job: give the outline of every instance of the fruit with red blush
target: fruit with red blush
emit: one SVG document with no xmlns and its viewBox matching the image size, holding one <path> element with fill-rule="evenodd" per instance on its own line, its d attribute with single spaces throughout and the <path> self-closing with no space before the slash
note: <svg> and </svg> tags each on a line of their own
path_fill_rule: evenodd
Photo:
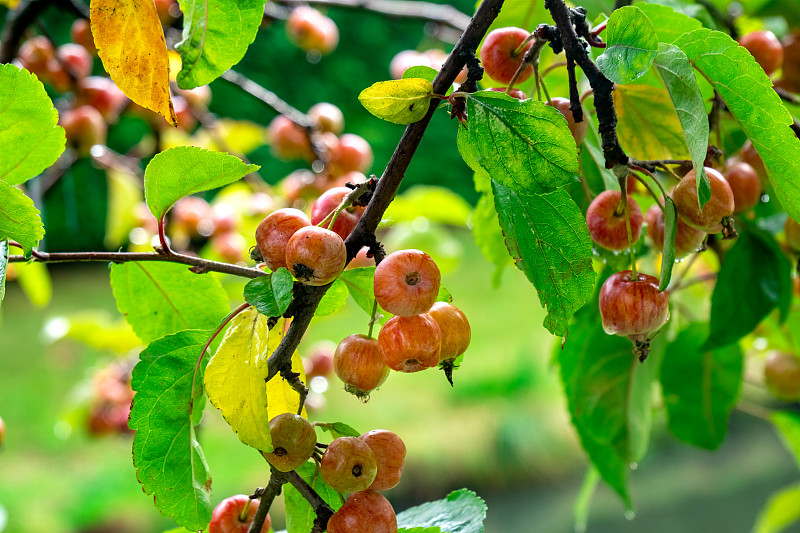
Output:
<svg viewBox="0 0 800 533">
<path fill-rule="evenodd" d="M 35 36 L 23 42 L 20 47 L 18 54 L 19 59 L 23 67 L 38 77 L 41 81 L 47 81 L 49 75 L 48 64 L 50 61 L 55 60 L 56 54 L 55 49 L 49 39 L 43 36 Z"/>
<path fill-rule="evenodd" d="M 242 235 L 234 231 L 224 233 L 215 234 L 210 241 L 210 245 L 215 255 L 219 257 L 224 261 L 230 263 L 236 263 L 244 260 L 247 256 L 247 241 Z"/>
<path fill-rule="evenodd" d="M 362 399 L 368 398 L 370 392 L 382 384 L 388 375 L 389 369 L 386 365 L 381 347 L 376 339 L 359 334 L 353 334 L 342 340 L 337 347 L 333 359 L 334 372 L 345 385 L 344 389 Z"/>
<path fill-rule="evenodd" d="M 711 192 L 711 197 L 701 210 L 698 201 L 696 174 L 695 170 L 690 170 L 674 189 L 672 196 L 677 208 L 679 216 L 689 225 L 707 233 L 715 233 L 724 232 L 724 236 L 730 235 L 729 222 L 734 210 L 734 196 L 730 186 L 723 176 L 717 171 L 709 167 L 704 168 L 709 181 Z"/>
<path fill-rule="evenodd" d="M 374 278 L 374 295 L 379 305 L 388 312 L 395 315 L 408 317 L 428 311 L 436 300 L 439 289 L 441 276 L 437 265 L 429 255 L 419 250 L 409 249 L 394 252 L 385 257 L 376 268 Z"/>
<path fill-rule="evenodd" d="M 588 131 L 588 123 L 585 118 L 581 122 L 576 123 L 571 109 L 570 108 L 570 100 L 562 97 L 553 97 L 550 102 L 545 102 L 546 105 L 552 104 L 565 118 L 569 129 L 577 145 L 581 144 L 585 138 Z"/>
<path fill-rule="evenodd" d="M 739 40 L 739 44 L 748 50 L 768 76 L 780 68 L 783 62 L 783 57 L 784 51 L 780 42 L 772 32 L 768 31 L 755 31 L 742 36 Z"/>
<path fill-rule="evenodd" d="M 493 30 L 485 37 L 480 53 L 480 60 L 487 74 L 494 80 L 503 84 L 509 84 L 517 70 L 521 65 L 525 54 L 532 45 L 533 41 L 523 44 L 530 36 L 530 32 L 521 28 L 513 27 L 506 27 Z M 516 83 L 521 83 L 527 80 L 533 73 L 533 67 L 529 64 L 517 78 Z"/>
<path fill-rule="evenodd" d="M 68 43 L 60 46 L 57 50 L 57 57 L 62 66 L 77 80 L 85 78 L 91 74 L 93 63 L 93 58 L 86 48 L 80 45 L 72 43 Z"/>
<path fill-rule="evenodd" d="M 491 91 L 504 93 L 513 98 L 520 100 L 524 100 L 528 98 L 527 94 L 521 90 L 516 88 L 512 88 L 509 92 L 506 87 L 496 87 L 488 89 Z"/>
<path fill-rule="evenodd" d="M 339 34 L 336 24 L 328 17 L 310 6 L 300 6 L 292 10 L 287 20 L 286 28 L 289 39 L 300 48 L 305 51 L 315 50 L 322 55 L 326 55 L 334 50 L 338 44 Z"/>
<path fill-rule="evenodd" d="M 251 499 L 246 495 L 236 495 L 225 499 L 217 505 L 212 514 L 212 517 L 208 529 L 208 533 L 247 533 L 254 518 L 260 502 L 258 499 Z M 268 533 L 272 524 L 268 513 L 261 529 L 261 533 Z"/>
<path fill-rule="evenodd" d="M 312 346 L 307 357 L 310 368 L 306 370 L 306 375 L 309 380 L 316 376 L 327 377 L 334 371 L 334 354 L 336 346 L 331 341 L 320 341 Z"/>
<path fill-rule="evenodd" d="M 429 66 L 429 58 L 415 50 L 403 50 L 395 55 L 391 61 L 389 66 L 390 74 L 393 79 L 401 79 L 405 71 L 409 68 L 415 66 Z"/>
<path fill-rule="evenodd" d="M 394 510 L 388 500 L 377 492 L 371 490 L 354 492 L 339 510 L 335 512 L 328 522 L 327 527 L 327 533 L 394 533 L 398 531 L 396 518 Z"/>
<path fill-rule="evenodd" d="M 316 434 L 313 426 L 302 416 L 292 413 L 283 413 L 272 418 L 269 423 L 269 427 L 273 448 L 271 453 L 262 452 L 263 456 L 273 467 L 282 472 L 286 472 L 297 469 L 308 460 L 316 449 Z"/>
<path fill-rule="evenodd" d="M 107 136 L 107 125 L 101 114 L 95 108 L 88 106 L 81 106 L 67 110 L 62 114 L 58 123 L 64 128 L 68 142 L 74 146 L 80 155 L 84 156 L 89 154 L 92 146 L 99 144 L 105 144 Z"/>
<path fill-rule="evenodd" d="M 76 93 L 76 106 L 88 105 L 97 109 L 106 121 L 115 121 L 128 99 L 110 78 L 98 76 L 89 76 L 78 81 Z"/>
<path fill-rule="evenodd" d="M 179 199 L 172 208 L 171 213 L 171 222 L 180 232 L 186 235 L 195 236 L 200 235 L 199 229 L 205 225 L 211 226 L 213 224 L 211 220 L 211 208 L 207 201 L 197 196 L 189 196 Z M 211 234 L 210 230 L 207 234 Z"/>
<path fill-rule="evenodd" d="M 345 173 L 353 171 L 366 172 L 371 166 L 373 162 L 373 154 L 370 144 L 362 137 L 355 134 L 348 133 L 341 136 L 339 140 L 338 152 L 331 161 L 331 163 L 336 173 Z"/>
<path fill-rule="evenodd" d="M 621 192 L 612 190 L 607 190 L 598 195 L 589 205 L 586 216 L 588 228 L 592 239 L 601 246 L 609 250 L 620 251 L 627 249 L 630 244 L 628 238 L 628 227 L 624 212 L 619 209 L 621 202 Z M 643 221 L 641 210 L 636 201 L 631 197 L 627 195 L 627 208 L 631 231 L 631 243 L 637 242 L 639 238 Z"/>
<path fill-rule="evenodd" d="M 689 226 L 678 217 L 676 223 L 675 258 L 679 259 L 697 251 L 701 246 L 707 234 Z M 663 251 L 665 228 L 665 220 L 663 212 L 658 205 L 652 205 L 645 215 L 645 219 L 647 226 L 648 235 L 653 242 L 655 246 L 659 251 Z"/>
<path fill-rule="evenodd" d="M 342 132 L 344 127 L 344 117 L 342 112 L 338 107 L 333 104 L 325 102 L 321 102 L 314 105 L 309 109 L 307 114 L 316 128 L 323 132 L 329 132 L 339 136 Z"/>
<path fill-rule="evenodd" d="M 321 195 L 313 204 L 311 214 L 311 223 L 315 225 L 321 222 L 340 205 L 344 198 L 353 190 L 346 187 L 337 187 L 328 190 Z M 342 239 L 346 239 L 349 234 L 355 227 L 364 209 L 360 207 L 350 207 L 343 210 L 339 213 L 333 226 L 328 225 L 328 228 L 338 234 Z"/>
<path fill-rule="evenodd" d="M 302 283 L 313 286 L 325 285 L 335 280 L 346 265 L 347 253 L 342 237 L 332 231 L 315 226 L 309 226 L 299 229 L 289 240 L 286 247 L 286 264 L 291 273 Z"/>
<path fill-rule="evenodd" d="M 178 127 L 184 131 L 191 132 L 197 124 L 197 119 L 191 109 L 186 99 L 181 96 L 176 95 L 171 97 L 177 121 Z"/>
<path fill-rule="evenodd" d="M 296 232 L 302 228 L 312 225 L 306 214 L 295 208 L 283 208 L 275 211 L 263 219 L 256 230 L 256 244 L 263 260 L 269 269 L 274 271 L 281 267 L 287 268 L 286 259 L 286 247 L 289 240 Z"/>
<path fill-rule="evenodd" d="M 742 162 L 730 164 L 725 172 L 724 176 L 731 188 L 734 199 L 734 213 L 737 214 L 747 211 L 757 205 L 761 197 L 761 184 L 758 175 L 753 167 L 746 163 Z"/>
<path fill-rule="evenodd" d="M 308 135 L 304 128 L 303 128 L 284 115 L 278 115 L 269 123 L 267 135 L 273 155 L 282 160 L 288 161 L 302 159 L 312 157 L 313 153 Z"/>
<path fill-rule="evenodd" d="M 441 331 L 435 320 L 427 313 L 406 317 L 400 316 L 395 316 L 388 320 L 379 333 L 378 341 L 382 349 L 386 365 L 393 370 L 406 373 L 415 372 L 436 366 L 439 362 L 441 349 Z"/>
<path fill-rule="evenodd" d="M 404 467 L 406 452 L 406 447 L 402 439 L 396 434 L 390 431 L 381 429 L 375 429 L 363 434 L 358 438 L 369 446 L 375 455 L 377 466 L 377 475 L 368 489 L 378 491 L 389 490 L 399 483 Z"/>
<path fill-rule="evenodd" d="M 97 56 L 97 51 L 91 31 L 90 22 L 88 19 L 80 18 L 75 20 L 70 29 L 70 37 L 73 43 L 83 46 L 92 56 Z"/>
<path fill-rule="evenodd" d="M 377 475 L 377 464 L 375 456 L 368 444 L 355 437 L 340 437 L 333 440 L 323 453 L 320 464 L 321 475 L 324 481 L 337 492 L 350 493 L 364 490 L 371 485 Z"/>
</svg>

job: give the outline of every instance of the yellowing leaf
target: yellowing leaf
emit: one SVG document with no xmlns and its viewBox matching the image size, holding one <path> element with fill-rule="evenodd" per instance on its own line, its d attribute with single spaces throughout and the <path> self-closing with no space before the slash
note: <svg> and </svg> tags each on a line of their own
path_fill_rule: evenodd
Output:
<svg viewBox="0 0 800 533">
<path fill-rule="evenodd" d="M 666 89 L 643 85 L 620 85 L 615 88 L 613 98 L 618 117 L 617 132 L 621 144 L 627 153 L 635 154 L 637 158 L 645 160 L 676 159 L 689 159 L 689 153 L 679 118 Z"/>
<path fill-rule="evenodd" d="M 359 96 L 359 100 L 368 111 L 379 118 L 398 124 L 409 124 L 421 120 L 428 111 L 431 97 L 433 93 L 432 85 L 430 81 L 420 78 L 410 78 L 406 79 L 378 82 L 363 90 Z"/>
<path fill-rule="evenodd" d="M 285 321 L 281 320 L 269 331 L 267 325 L 267 317 L 259 314 L 255 308 L 250 308 L 236 316 L 231 322 L 219 348 L 206 368 L 204 380 L 207 395 L 211 403 L 222 412 L 224 417 L 243 443 L 264 452 L 271 452 L 273 448 L 269 431 L 269 420 L 278 414 L 289 411 L 296 412 L 299 405 L 299 397 L 284 380 L 277 376 L 265 385 L 268 370 L 266 361 L 281 341 Z M 293 371 L 302 373 L 302 364 L 296 352 L 293 357 Z"/>
<path fill-rule="evenodd" d="M 153 0 L 92 0 L 90 12 L 91 27 L 94 40 L 104 67 L 118 87 L 134 102 L 161 115 L 172 125 L 177 125 L 176 118 L 169 93 L 169 60 L 163 32 Z"/>
<path fill-rule="evenodd" d="M 0 0 L 0 5 L 4 5 L 8 7 L 10 9 L 15 9 L 18 5 L 20 0 Z"/>
</svg>

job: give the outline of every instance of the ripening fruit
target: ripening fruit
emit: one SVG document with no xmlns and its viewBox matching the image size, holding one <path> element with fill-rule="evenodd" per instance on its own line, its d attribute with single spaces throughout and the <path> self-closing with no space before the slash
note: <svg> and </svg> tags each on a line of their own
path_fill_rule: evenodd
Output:
<svg viewBox="0 0 800 533">
<path fill-rule="evenodd" d="M 287 161 L 309 158 L 313 155 L 310 141 L 307 132 L 300 126 L 284 115 L 278 115 L 269 123 L 267 134 L 272 154 L 279 159 Z"/>
<path fill-rule="evenodd" d="M 392 59 L 389 66 L 390 74 L 393 79 L 401 79 L 405 71 L 409 68 L 415 66 L 429 66 L 429 59 L 421 53 L 415 50 L 403 50 L 395 55 Z"/>
<path fill-rule="evenodd" d="M 207 201 L 197 196 L 190 195 L 180 199 L 176 202 L 171 211 L 171 222 L 179 231 L 187 235 L 200 235 L 200 229 L 207 225 L 210 230 L 213 223 L 211 219 L 211 208 Z M 205 232 L 208 236 L 212 231 Z"/>
<path fill-rule="evenodd" d="M 286 472 L 296 469 L 306 462 L 312 455 L 316 447 L 316 434 L 313 426 L 303 417 L 293 413 L 283 413 L 272 418 L 269 423 L 273 447 L 273 453 L 262 453 L 266 460 L 279 471 Z"/>
<path fill-rule="evenodd" d="M 91 74 L 93 63 L 92 57 L 85 47 L 77 44 L 68 43 L 60 46 L 57 50 L 57 57 L 63 67 L 77 80 L 83 79 Z"/>
<path fill-rule="evenodd" d="M 784 401 L 796 401 L 800 400 L 800 359 L 794 355 L 789 353 L 773 351 L 769 354 L 766 360 L 764 370 L 765 383 L 769 391 L 777 398 Z"/>
<path fill-rule="evenodd" d="M 352 171 L 365 172 L 370 168 L 373 162 L 373 154 L 370 144 L 362 137 L 355 134 L 348 133 L 340 136 L 337 153 L 333 154 L 331 161 L 332 170 L 336 173 L 340 174 L 347 173 Z"/>
<path fill-rule="evenodd" d="M 386 365 L 393 370 L 407 373 L 419 371 L 436 366 L 439 362 L 441 347 L 441 331 L 435 320 L 426 313 L 407 317 L 397 316 L 390 318 L 380 331 L 378 341 L 383 352 Z"/>
<path fill-rule="evenodd" d="M 679 259 L 697 251 L 702 244 L 707 234 L 686 224 L 678 217 L 676 223 L 675 254 L 675 258 Z M 664 213 L 658 205 L 652 205 L 645 215 L 647 226 L 648 235 L 658 250 L 662 252 L 664 243 L 665 223 Z"/>
<path fill-rule="evenodd" d="M 791 218 L 787 218 L 784 228 L 787 245 L 795 252 L 800 253 L 800 224 Z"/>
<path fill-rule="evenodd" d="M 347 195 L 351 193 L 352 189 L 345 187 L 336 187 L 326 191 L 313 203 L 311 214 L 311 223 L 317 225 L 338 207 Z M 355 227 L 358 222 L 363 211 L 361 207 L 351 207 L 342 210 L 338 215 L 333 226 L 328 225 L 328 228 L 339 235 L 342 239 L 346 239 Z"/>
<path fill-rule="evenodd" d="M 762 183 L 766 183 L 768 179 L 765 166 L 761 157 L 758 152 L 749 139 L 748 139 L 740 150 L 739 155 L 740 159 L 754 168 L 762 182 Z"/>
<path fill-rule="evenodd" d="M 333 104 L 325 102 L 321 102 L 314 105 L 309 109 L 307 114 L 317 129 L 323 132 L 329 132 L 339 136 L 344 128 L 344 117 L 342 112 L 338 107 Z"/>
<path fill-rule="evenodd" d="M 97 109 L 106 121 L 115 121 L 128 99 L 110 78 L 98 76 L 89 76 L 78 81 L 76 92 L 76 106 L 88 105 Z"/>
<path fill-rule="evenodd" d="M 370 392 L 382 384 L 388 375 L 389 369 L 386 365 L 381 347 L 376 339 L 359 334 L 353 334 L 342 340 L 337 347 L 333 359 L 333 365 L 335 373 L 345 383 L 345 390 L 363 399 L 368 397 Z"/>
<path fill-rule="evenodd" d="M 366 267 L 375 266 L 375 262 L 374 257 L 368 257 L 369 251 L 369 247 L 363 247 L 357 254 L 348 264 L 346 268 L 347 269 Z"/>
<path fill-rule="evenodd" d="M 611 275 L 602 286 L 599 296 L 599 306 L 605 333 L 632 337 L 636 340 L 645 340 L 660 329 L 669 318 L 668 294 L 658 290 L 659 280 L 652 276 L 640 273 L 634 278 L 630 269 Z"/>
<path fill-rule="evenodd" d="M 420 250 L 407 249 L 394 252 L 385 257 L 377 267 L 374 276 L 374 294 L 379 305 L 388 312 L 399 316 L 408 317 L 428 311 L 436 300 L 439 289 L 441 276 L 438 268 L 432 258 Z"/>
<path fill-rule="evenodd" d="M 640 236 L 643 219 L 640 207 L 632 197 L 627 196 L 627 208 L 629 216 L 632 239 L 629 244 L 626 219 L 623 212 L 617 213 L 621 200 L 621 192 L 612 190 L 607 190 L 598 195 L 589 205 L 586 216 L 588 228 L 592 239 L 601 246 L 610 250 L 619 251 L 627 249 L 631 243 L 637 242 Z"/>
<path fill-rule="evenodd" d="M 55 49 L 49 39 L 43 36 L 35 36 L 23 42 L 19 49 L 18 56 L 22 66 L 35 75 L 42 81 L 46 81 L 48 76 L 48 62 L 55 60 L 56 54 Z"/>
<path fill-rule="evenodd" d="M 701 210 L 698 203 L 696 176 L 695 170 L 689 171 L 683 179 L 676 186 L 672 196 L 678 210 L 678 214 L 688 225 L 708 233 L 718 233 L 723 231 L 724 224 L 723 219 L 731 217 L 734 211 L 734 197 L 730 185 L 719 172 L 709 167 L 704 168 L 709 181 L 711 190 L 711 198 Z"/>
<path fill-rule="evenodd" d="M 584 118 L 581 122 L 577 123 L 575 122 L 572 111 L 570 108 L 570 100 L 567 98 L 559 97 L 555 97 L 551 99 L 553 107 L 554 107 L 564 116 L 567 121 L 568 127 L 577 145 L 581 144 L 585 138 L 588 131 L 588 121 Z M 550 104 L 550 102 L 545 102 L 546 106 Z M 635 180 L 628 180 L 629 183 Z"/>
<path fill-rule="evenodd" d="M 210 525 L 209 523 L 208 533 L 247 533 L 260 503 L 258 499 L 251 499 L 246 495 L 236 495 L 225 499 L 217 505 L 212 514 Z M 268 514 L 261 529 L 261 533 L 266 533 L 270 532 L 271 522 L 270 518 Z"/>
<path fill-rule="evenodd" d="M 191 132 L 197 124 L 197 119 L 191 109 L 186 99 L 179 95 L 171 96 L 171 98 L 177 121 L 177 124 L 179 128 L 187 132 Z"/>
<path fill-rule="evenodd" d="M 97 52 L 90 26 L 90 22 L 88 19 L 80 18 L 75 20 L 70 29 L 70 36 L 73 43 L 83 46 L 92 56 L 96 56 Z"/>
<path fill-rule="evenodd" d="M 322 455 L 320 466 L 322 479 L 332 488 L 338 492 L 349 493 L 364 490 L 371 485 L 377 475 L 377 464 L 375 456 L 368 444 L 355 437 L 340 437 L 333 440 Z"/>
<path fill-rule="evenodd" d="M 193 109 L 200 110 L 205 110 L 211 102 L 212 95 L 210 87 L 207 85 L 203 85 L 191 89 L 179 90 L 179 94 L 184 98 Z"/>
<path fill-rule="evenodd" d="M 286 247 L 286 261 L 287 267 L 300 282 L 312 286 L 326 285 L 336 279 L 346 265 L 347 255 L 346 249 L 342 238 L 332 231 L 314 226 L 300 228 L 289 240 Z"/>
<path fill-rule="evenodd" d="M 368 444 L 376 458 L 377 474 L 369 489 L 377 491 L 389 490 L 398 484 L 402 474 L 406 452 L 406 446 L 400 437 L 391 431 L 380 429 L 375 429 L 361 435 L 359 439 Z"/>
<path fill-rule="evenodd" d="M 521 64 L 525 54 L 532 45 L 532 40 L 527 43 L 524 48 L 520 48 L 523 42 L 530 36 L 530 32 L 521 28 L 511 27 L 494 29 L 485 37 L 480 53 L 480 60 L 487 74 L 496 81 L 503 84 L 510 83 L 515 73 Z M 522 71 L 515 83 L 521 83 L 527 80 L 533 73 L 533 68 L 530 64 Z"/>
<path fill-rule="evenodd" d="M 210 241 L 210 245 L 213 253 L 224 261 L 230 263 L 236 263 L 244 260 L 247 256 L 247 241 L 240 233 L 233 231 L 223 233 L 215 234 Z"/>
<path fill-rule="evenodd" d="M 441 343 L 440 362 L 451 361 L 465 352 L 470 343 L 471 337 L 471 329 L 468 321 L 464 313 L 456 307 L 446 302 L 435 302 L 428 312 L 428 313 L 436 322 L 440 329 L 441 333 Z"/>
<path fill-rule="evenodd" d="M 301 49 L 305 51 L 315 50 L 322 55 L 326 55 L 334 50 L 338 44 L 339 34 L 337 26 L 331 19 L 312 7 L 306 6 L 300 6 L 292 10 L 287 20 L 287 33 L 290 40 Z"/>
<path fill-rule="evenodd" d="M 772 32 L 768 31 L 755 31 L 742 36 L 739 40 L 739 44 L 748 50 L 763 69 L 767 75 L 771 74 L 779 68 L 780 68 L 783 62 L 783 48 L 780 42 Z"/>
<path fill-rule="evenodd" d="M 380 494 L 371 490 L 352 493 L 347 501 L 329 520 L 327 526 L 327 533 L 394 533 L 398 531 L 396 518 L 394 510 L 388 500 Z"/>
<path fill-rule="evenodd" d="M 264 261 L 270 270 L 274 271 L 281 267 L 287 268 L 286 259 L 286 247 L 289 240 L 299 229 L 312 225 L 305 213 L 297 209 L 289 208 L 283 208 L 275 211 L 263 219 L 257 228 L 255 237 L 257 246 Z"/>
<path fill-rule="evenodd" d="M 494 88 L 489 88 L 490 91 L 500 92 L 504 93 L 513 98 L 520 100 L 524 100 L 528 98 L 527 94 L 521 90 L 516 88 L 512 88 L 511 90 L 507 92 L 507 87 L 498 87 Z"/>
<path fill-rule="evenodd" d="M 785 36 L 782 43 L 783 49 L 783 56 L 782 75 L 784 79 L 796 84 L 800 81 L 800 34 L 796 31 Z"/>
<path fill-rule="evenodd" d="M 107 125 L 101 114 L 95 108 L 88 106 L 81 106 L 65 111 L 61 116 L 59 122 L 65 131 L 67 140 L 74 146 L 80 155 L 88 155 L 92 146 L 99 144 L 105 144 L 107 136 Z"/>
<path fill-rule="evenodd" d="M 310 349 L 309 354 L 303 359 L 309 363 L 306 369 L 304 364 L 307 379 L 309 380 L 316 376 L 327 377 L 334 371 L 334 354 L 336 345 L 328 340 L 316 342 Z"/>
<path fill-rule="evenodd" d="M 724 175 L 729 184 L 733 194 L 734 200 L 734 213 L 737 214 L 744 212 L 756 206 L 760 200 L 761 194 L 761 184 L 758 176 L 753 167 L 746 163 L 742 162 L 729 165 Z"/>
</svg>

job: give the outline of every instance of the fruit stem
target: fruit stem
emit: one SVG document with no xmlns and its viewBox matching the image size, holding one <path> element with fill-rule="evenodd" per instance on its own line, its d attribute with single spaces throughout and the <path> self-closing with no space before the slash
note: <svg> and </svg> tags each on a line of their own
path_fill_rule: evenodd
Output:
<svg viewBox="0 0 800 533">
<path fill-rule="evenodd" d="M 633 164 L 629 164 L 628 168 L 646 175 L 651 178 L 653 182 L 657 185 L 661 192 L 665 203 L 668 195 L 665 190 L 661 184 L 651 172 L 644 168 Z M 639 179 L 639 181 L 643 183 L 661 208 L 663 213 L 665 208 L 663 204 L 659 203 L 657 196 L 653 193 L 651 188 L 643 180 Z"/>
<path fill-rule="evenodd" d="M 535 38 L 535 33 L 532 33 L 510 53 L 512 57 L 517 57 L 525 48 L 529 42 Z"/>
<path fill-rule="evenodd" d="M 368 338 L 372 338 L 372 334 L 374 325 L 377 320 L 377 310 L 378 308 L 377 299 L 375 299 L 373 304 L 373 308 L 369 325 L 368 334 Z"/>
<path fill-rule="evenodd" d="M 253 500 L 249 499 L 243 508 L 238 517 L 239 522 L 245 522 L 247 518 L 247 514 L 250 506 L 251 505 Z"/>
<path fill-rule="evenodd" d="M 636 265 L 636 261 L 634 249 L 634 243 L 632 239 L 632 231 L 631 227 L 628 207 L 627 182 L 629 171 L 628 167 L 621 167 L 624 171 L 617 171 L 615 168 L 615 173 L 617 173 L 621 194 L 620 204 L 615 211 L 615 215 L 624 214 L 630 253 L 631 271 L 634 280 L 638 280 L 638 274 Z"/>
<path fill-rule="evenodd" d="M 321 221 L 317 225 L 317 226 L 328 229 L 333 227 L 334 224 L 341 211 L 354 204 L 362 195 L 368 191 L 367 185 L 369 181 L 359 185 L 343 198 L 340 204 L 329 214 Z"/>
</svg>

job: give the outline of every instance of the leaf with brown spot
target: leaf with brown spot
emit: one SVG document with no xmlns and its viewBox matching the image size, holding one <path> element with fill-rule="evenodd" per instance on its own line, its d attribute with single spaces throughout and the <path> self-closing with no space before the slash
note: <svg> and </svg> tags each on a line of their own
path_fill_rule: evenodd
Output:
<svg viewBox="0 0 800 533">
<path fill-rule="evenodd" d="M 118 87 L 134 102 L 161 115 L 173 126 L 178 125 L 169 93 L 169 59 L 163 32 L 153 0 L 92 0 L 90 12 L 91 29 L 98 52 L 104 67 Z"/>
</svg>

